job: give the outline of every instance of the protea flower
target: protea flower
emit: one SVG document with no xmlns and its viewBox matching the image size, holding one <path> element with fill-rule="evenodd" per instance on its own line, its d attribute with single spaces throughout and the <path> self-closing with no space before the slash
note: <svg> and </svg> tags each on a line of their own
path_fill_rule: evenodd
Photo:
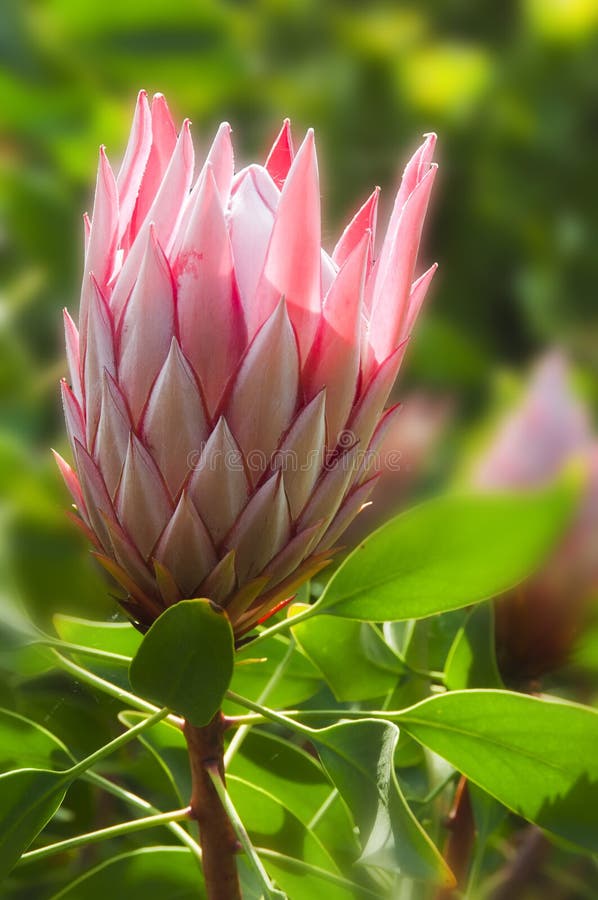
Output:
<svg viewBox="0 0 598 900">
<path fill-rule="evenodd" d="M 519 406 L 506 416 L 477 465 L 473 482 L 483 489 L 519 489 L 545 486 L 557 477 L 566 465 L 576 459 L 585 468 L 585 486 L 575 520 L 555 551 L 540 571 L 500 600 L 497 605 L 497 642 L 501 667 L 505 674 L 519 678 L 537 678 L 564 663 L 582 626 L 587 606 L 598 590 L 598 445 L 592 431 L 588 412 L 571 388 L 569 371 L 565 358 L 554 350 L 538 362 Z"/>
<path fill-rule="evenodd" d="M 86 256 L 78 328 L 65 311 L 66 341 L 70 381 L 61 383 L 64 408 L 75 468 L 57 459 L 74 500 L 79 524 L 92 542 L 99 560 L 127 593 L 123 603 L 135 622 L 147 627 L 168 604 L 202 595 L 225 607 L 238 636 L 250 630 L 326 562 L 342 533 L 364 504 L 377 478 L 371 455 L 392 421 L 393 411 L 383 411 L 435 266 L 414 281 L 418 245 L 436 168 L 431 162 L 435 138 L 430 134 L 407 165 L 378 258 L 374 259 L 378 189 L 364 202 L 329 255 L 321 247 L 319 182 L 313 131 L 309 131 L 295 155 L 287 120 L 263 165 L 251 164 L 235 174 L 229 124 L 222 124 L 195 179 L 194 150 L 188 120 L 177 134 L 164 98 L 156 94 L 150 106 L 144 91 L 139 96 L 129 141 L 117 178 L 101 148 L 93 214 L 86 224 Z"/>
</svg>

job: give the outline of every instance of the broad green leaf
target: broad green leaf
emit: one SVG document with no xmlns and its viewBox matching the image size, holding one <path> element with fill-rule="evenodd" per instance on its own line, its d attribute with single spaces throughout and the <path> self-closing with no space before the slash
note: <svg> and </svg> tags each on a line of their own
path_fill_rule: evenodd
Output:
<svg viewBox="0 0 598 900">
<path fill-rule="evenodd" d="M 37 768 L 55 766 L 59 767 L 71 765 L 73 760 L 65 745 L 56 737 L 40 725 L 12 711 L 0 709 L 0 771 L 5 772 L 16 767 Z"/>
<path fill-rule="evenodd" d="M 501 593 L 514 586 L 539 566 L 571 517 L 578 495 L 567 482 L 530 494 L 448 495 L 432 500 L 399 516 L 376 531 L 352 552 L 332 577 L 315 608 L 328 614 L 365 621 L 385 621 L 425 617 L 478 602 Z"/>
<path fill-rule="evenodd" d="M 262 642 L 254 649 L 250 643 L 240 649 L 235 656 L 235 665 L 231 689 L 245 697 L 258 701 L 279 666 L 285 658 L 289 644 L 288 638 L 281 635 L 276 635 Z M 287 662 L 284 675 L 267 695 L 267 703 L 274 708 L 289 708 L 313 696 L 322 685 L 322 678 L 319 672 L 305 655 L 297 649 Z M 239 708 L 226 702 L 224 709 L 238 714 Z"/>
<path fill-rule="evenodd" d="M 321 767 L 313 757 L 295 745 L 269 733 L 253 729 L 246 737 L 241 748 L 232 761 L 229 772 L 250 783 L 258 784 L 275 797 L 306 826 L 310 824 L 318 812 L 329 800 L 331 792 L 330 782 Z M 338 800 L 330 805 L 313 830 L 319 839 L 336 859 L 340 857 L 355 859 L 358 852 L 358 845 L 353 832 L 352 822 L 343 803 Z"/>
<path fill-rule="evenodd" d="M 171 846 L 157 846 L 144 848 L 118 856 L 93 868 L 54 896 L 51 900 L 105 900 L 109 897 L 122 898 L 129 900 L 201 900 L 206 897 L 202 874 L 196 861 L 188 849 Z"/>
<path fill-rule="evenodd" d="M 69 776 L 64 773 L 41 769 L 20 769 L 0 776 L 0 881 L 3 880 L 35 838 L 59 808 L 70 782 Z"/>
<path fill-rule="evenodd" d="M 491 603 L 484 603 L 473 609 L 457 634 L 447 658 L 445 673 L 446 686 L 451 690 L 471 688 L 502 688 L 503 684 L 496 661 L 494 630 L 494 611 Z"/>
<path fill-rule="evenodd" d="M 495 690 L 471 690 L 447 693 L 430 698 L 408 710 L 391 714 L 393 719 L 419 741 L 447 760 L 470 779 L 516 813 L 579 846 L 595 852 L 598 848 L 598 713 L 582 706 Z"/>
<path fill-rule="evenodd" d="M 434 845 L 416 820 L 403 797 L 394 771 L 394 757 L 399 735 L 399 729 L 391 723 L 372 720 L 361 720 L 332 726 L 318 731 L 313 740 L 323 765 L 351 812 L 360 833 L 362 852 L 360 860 L 363 864 L 398 872 L 409 878 L 435 881 L 449 885 L 453 883 L 452 876 Z"/>
<path fill-rule="evenodd" d="M 233 673 L 234 643 L 232 628 L 226 615 L 205 599 L 181 601 L 166 610 L 153 624 L 143 639 L 130 667 L 129 674 L 133 689 L 147 699 L 159 705 L 168 707 L 198 727 L 206 725 L 220 708 Z"/>
<path fill-rule="evenodd" d="M 142 635 L 128 622 L 106 622 L 82 619 L 57 613 L 53 619 L 55 629 L 60 638 L 67 642 L 130 657 L 134 656 L 142 642 Z"/>
<path fill-rule="evenodd" d="M 338 867 L 329 853 L 311 831 L 303 825 L 281 801 L 260 786 L 249 783 L 235 776 L 228 776 L 227 789 L 255 847 L 264 847 L 297 858 L 335 875 L 341 875 Z M 285 867 L 269 859 L 264 859 L 264 865 L 272 879 L 294 900 L 311 900 L 318 896 L 325 896 L 327 900 L 353 900 L 355 894 L 348 889 L 314 877 L 308 877 L 299 870 Z"/>
<path fill-rule="evenodd" d="M 319 615 L 299 624 L 292 629 L 297 640 L 307 655 L 322 673 L 338 701 L 359 701 L 387 694 L 396 684 L 398 675 L 405 670 L 399 659 L 386 643 L 376 628 L 370 623 Z"/>
</svg>

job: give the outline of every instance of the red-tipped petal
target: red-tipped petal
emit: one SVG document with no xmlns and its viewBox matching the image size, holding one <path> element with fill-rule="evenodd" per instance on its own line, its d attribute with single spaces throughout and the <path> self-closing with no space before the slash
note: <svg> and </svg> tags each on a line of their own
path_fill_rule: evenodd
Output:
<svg viewBox="0 0 598 900">
<path fill-rule="evenodd" d="M 245 472 L 243 456 L 225 420 L 221 417 L 194 467 L 187 490 L 208 530 L 215 545 L 219 544 L 245 505 L 249 495 L 249 486 Z"/>
<path fill-rule="evenodd" d="M 249 329 L 250 334 L 269 316 L 281 298 L 285 296 L 291 321 L 296 331 L 302 359 L 306 358 L 313 341 L 319 322 L 321 310 L 321 236 L 319 179 L 313 131 L 310 129 L 293 162 L 281 194 L 255 304 L 250 312 Z"/>
<path fill-rule="evenodd" d="M 370 236 L 367 231 L 348 258 L 334 281 L 326 298 L 320 328 L 303 373 L 307 397 L 311 397 L 326 387 L 326 413 L 328 445 L 334 447 L 351 411 L 356 394 L 361 352 L 360 337 L 366 267 L 369 250 Z"/>
<path fill-rule="evenodd" d="M 290 120 L 286 118 L 278 135 L 268 155 L 265 165 L 265 167 L 278 187 L 282 188 L 287 177 L 294 158 L 294 152 Z"/>
<path fill-rule="evenodd" d="M 282 475 L 277 472 L 254 494 L 226 539 L 224 545 L 226 549 L 234 549 L 236 554 L 236 569 L 240 584 L 261 573 L 265 566 L 289 539 L 290 533 L 290 519 Z"/>
<path fill-rule="evenodd" d="M 210 414 L 214 413 L 227 382 L 237 365 L 245 344 L 245 327 L 235 280 L 231 246 L 218 190 L 211 167 L 208 166 L 202 179 L 184 238 L 174 265 L 177 288 L 177 308 L 180 339 L 183 351 L 193 367 L 201 384 Z"/>
<path fill-rule="evenodd" d="M 346 260 L 363 238 L 364 234 L 369 231 L 371 235 L 370 242 L 372 251 L 374 243 L 380 187 L 376 187 L 374 191 L 358 211 L 345 229 L 333 251 L 332 258 L 338 266 L 342 266 Z"/>
<path fill-rule="evenodd" d="M 231 128 L 229 122 L 224 122 L 219 127 L 206 159 L 206 165 L 211 166 L 215 182 L 219 193 L 222 206 L 226 207 L 229 198 L 234 171 L 234 153 L 231 138 Z"/>
<path fill-rule="evenodd" d="M 285 486 L 292 518 L 296 518 L 304 507 L 319 476 L 325 459 L 326 429 L 325 419 L 326 393 L 323 389 L 297 416 L 273 457 L 273 468 L 281 470 L 284 474 Z"/>
<path fill-rule="evenodd" d="M 314 490 L 310 500 L 299 518 L 298 527 L 302 529 L 309 527 L 318 522 L 322 522 L 324 528 L 330 522 L 338 509 L 354 476 L 359 459 L 360 450 L 359 445 L 355 444 L 340 455 L 324 470 Z"/>
<path fill-rule="evenodd" d="M 119 483 L 128 447 L 132 427 L 126 403 L 114 379 L 105 370 L 102 385 L 102 397 L 100 418 L 94 448 L 94 456 L 104 478 L 109 494 L 113 499 Z"/>
<path fill-rule="evenodd" d="M 142 557 L 147 560 L 158 538 L 172 514 L 172 504 L 159 472 L 153 460 L 136 436 L 132 434 L 116 498 L 116 507 L 119 518 L 128 535 L 139 551 Z"/>
<path fill-rule="evenodd" d="M 279 198 L 279 193 L 265 169 L 254 165 L 245 170 L 237 176 L 233 190 L 230 207 L 230 234 L 237 281 L 246 321 L 251 322 L 255 319 L 251 313 L 260 276 L 263 266 L 271 234 Z M 254 336 L 250 332 L 249 339 Z"/>
<path fill-rule="evenodd" d="M 368 447 L 377 424 L 391 391 L 406 350 L 407 341 L 404 341 L 379 367 L 367 384 L 348 424 L 348 430 L 360 444 L 363 449 Z"/>
<path fill-rule="evenodd" d="M 173 338 L 167 359 L 152 389 L 143 420 L 143 430 L 144 440 L 155 460 L 173 497 L 188 477 L 210 432 L 209 422 L 193 372 L 177 341 Z"/>
<path fill-rule="evenodd" d="M 79 480 L 75 472 L 72 468 L 63 458 L 63 457 L 54 450 L 51 451 L 67 488 L 80 515 L 84 518 L 85 522 L 88 522 L 88 517 L 84 499 Z"/>
<path fill-rule="evenodd" d="M 88 246 L 86 255 L 84 276 L 79 318 L 79 331 L 85 345 L 88 315 L 93 292 L 89 280 L 91 272 L 103 291 L 113 270 L 116 247 L 119 215 L 118 208 L 118 193 L 114 176 L 103 147 L 101 146 L 94 204 Z"/>
<path fill-rule="evenodd" d="M 81 443 L 85 443 L 85 423 L 83 414 L 79 404 L 73 393 L 63 378 L 61 381 L 61 394 L 67 432 L 74 454 L 74 443 L 75 439 Z"/>
<path fill-rule="evenodd" d="M 356 488 L 347 496 L 316 549 L 320 552 L 328 550 L 336 544 L 346 530 L 362 509 L 367 502 L 378 480 L 379 475 L 375 475 Z"/>
<path fill-rule="evenodd" d="M 416 280 L 412 286 L 409 299 L 407 312 L 401 337 L 405 338 L 409 336 L 413 328 L 423 304 L 434 275 L 438 267 L 438 263 L 435 263 Z"/>
<path fill-rule="evenodd" d="M 79 334 L 74 322 L 66 309 L 63 310 L 65 335 L 66 353 L 71 387 L 75 396 L 81 405 L 83 402 L 83 395 L 81 375 L 81 362 Z"/>
<path fill-rule="evenodd" d="M 188 496 L 183 492 L 175 511 L 159 540 L 154 554 L 157 559 L 166 566 L 185 595 L 189 596 L 192 591 L 218 562 L 209 533 Z"/>
<path fill-rule="evenodd" d="M 131 245 L 144 222 L 162 181 L 175 149 L 177 141 L 177 132 L 165 99 L 162 94 L 155 94 L 152 100 L 151 107 L 151 144 L 149 156 L 147 160 L 136 203 L 132 214 L 129 228 L 126 238 L 126 248 Z"/>
<path fill-rule="evenodd" d="M 182 213 L 183 205 L 192 181 L 194 164 L 194 150 L 188 120 L 183 126 L 167 169 L 156 192 L 144 222 L 136 236 L 115 282 L 110 302 L 110 306 L 116 322 L 119 322 L 134 285 L 146 251 L 150 222 L 154 226 L 156 238 L 168 256 L 171 241 L 175 233 Z"/>
<path fill-rule="evenodd" d="M 409 298 L 424 220 L 437 167 L 431 167 L 409 196 L 402 210 L 395 231 L 389 229 L 383 248 L 370 277 L 372 284 L 371 314 L 368 338 L 373 357 L 378 363 L 386 358 L 398 345 L 404 332 L 404 325 L 408 310 Z"/>
<path fill-rule="evenodd" d="M 152 125 L 151 114 L 146 92 L 142 90 L 139 92 L 129 140 L 116 182 L 119 195 L 119 240 L 129 226 L 138 197 L 152 144 Z"/>
<path fill-rule="evenodd" d="M 106 520 L 115 520 L 115 512 L 102 475 L 94 461 L 88 452 L 79 442 L 75 441 L 75 452 L 76 464 L 81 487 L 90 524 L 103 548 L 108 551 L 111 545 L 110 537 L 106 525 Z"/>
<path fill-rule="evenodd" d="M 84 379 L 86 403 L 86 440 L 89 447 L 93 446 L 100 414 L 101 400 L 101 392 L 99 388 L 102 382 L 104 370 L 114 377 L 116 368 L 112 322 L 108 308 L 95 279 L 91 275 L 90 284 L 91 289 L 84 370 Z"/>
<path fill-rule="evenodd" d="M 167 260 L 157 240 L 155 232 L 152 226 L 149 230 L 145 253 L 137 279 L 123 317 L 119 338 L 119 382 L 127 398 L 134 423 L 138 422 L 148 397 L 152 385 L 163 365 L 168 354 L 174 332 L 175 305 L 173 280 Z"/>
<path fill-rule="evenodd" d="M 235 589 L 237 583 L 235 567 L 235 552 L 231 551 L 226 554 L 198 587 L 193 592 L 194 596 L 199 597 L 207 597 L 217 604 L 225 605 L 227 600 Z"/>
<path fill-rule="evenodd" d="M 240 366 L 228 398 L 226 417 L 239 444 L 246 456 L 251 453 L 253 458 L 249 461 L 250 477 L 255 485 L 269 466 L 270 457 L 293 418 L 297 406 L 299 382 L 299 363 L 296 341 L 284 302 L 280 302 L 249 348 Z"/>
</svg>

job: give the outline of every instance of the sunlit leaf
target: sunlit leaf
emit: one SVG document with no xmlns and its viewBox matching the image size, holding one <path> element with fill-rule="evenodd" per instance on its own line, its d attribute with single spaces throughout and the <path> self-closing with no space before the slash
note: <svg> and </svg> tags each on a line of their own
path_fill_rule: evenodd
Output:
<svg viewBox="0 0 598 900">
<path fill-rule="evenodd" d="M 336 725 L 318 731 L 313 740 L 323 765 L 350 810 L 359 829 L 362 848 L 361 863 L 397 872 L 409 878 L 431 880 L 448 885 L 452 883 L 452 877 L 437 850 L 410 810 L 399 787 L 394 770 L 394 757 L 399 735 L 399 729 L 390 723 L 371 720 L 364 720 Z"/>
<path fill-rule="evenodd" d="M 454 690 L 469 688 L 502 688 L 503 684 L 496 661 L 494 629 L 494 611 L 491 604 L 485 603 L 473 609 L 455 638 L 447 659 L 445 671 L 445 681 L 448 688 Z"/>
<path fill-rule="evenodd" d="M 341 701 L 357 701 L 384 695 L 393 689 L 404 667 L 396 655 L 385 642 L 377 629 L 370 623 L 321 615 L 307 620 L 293 628 L 293 633 L 308 656 L 322 673 L 337 699 Z"/>
<path fill-rule="evenodd" d="M 288 855 L 311 864 L 335 875 L 341 875 L 338 867 L 327 850 L 307 827 L 302 824 L 284 804 L 261 786 L 255 785 L 231 775 L 227 780 L 227 789 L 254 845 L 258 848 L 262 846 Z M 314 877 L 307 878 L 303 872 L 264 859 L 264 864 L 271 878 L 294 900 L 313 900 L 313 896 L 324 896 L 329 900 L 353 900 L 355 894 L 346 888 Z"/>
<path fill-rule="evenodd" d="M 333 576 L 317 604 L 320 612 L 361 620 L 385 621 L 423 617 L 475 603 L 499 594 L 512 587 L 538 567 L 570 519 L 577 499 L 577 480 L 574 488 L 570 479 L 548 489 L 527 494 L 508 495 L 504 494 L 460 496 L 448 495 L 430 501 L 399 516 L 376 531 L 353 551 Z"/>
<path fill-rule="evenodd" d="M 598 847 L 598 713 L 591 709 L 560 701 L 552 701 L 504 691 L 488 690 L 471 690 L 448 693 L 431 698 L 406 711 L 393 714 L 393 719 L 419 741 L 447 760 L 469 778 L 513 811 L 579 846 L 595 852 Z"/>
</svg>

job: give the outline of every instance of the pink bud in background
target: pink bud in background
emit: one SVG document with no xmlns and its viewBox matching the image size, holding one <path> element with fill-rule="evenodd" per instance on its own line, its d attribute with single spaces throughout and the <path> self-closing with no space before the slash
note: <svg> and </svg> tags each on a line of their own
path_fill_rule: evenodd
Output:
<svg viewBox="0 0 598 900">
<path fill-rule="evenodd" d="M 93 215 L 86 228 L 87 242 L 78 329 L 65 312 L 69 384 L 62 382 L 64 410 L 75 466 L 57 460 L 75 502 L 79 524 L 95 546 L 98 558 L 128 595 L 123 603 L 134 621 L 148 626 L 165 607 L 184 598 L 206 596 L 225 607 L 238 636 L 248 631 L 328 561 L 333 546 L 366 501 L 376 481 L 362 459 L 390 414 L 383 411 L 434 269 L 415 279 L 420 237 L 436 169 L 431 160 L 436 139 L 430 134 L 407 166 L 378 258 L 373 261 L 378 190 L 360 208 L 330 255 L 321 248 L 320 193 L 314 135 L 310 130 L 295 154 L 287 120 L 264 165 L 252 164 L 235 173 L 229 125 L 221 125 L 202 165 L 196 168 L 189 122 L 177 134 L 164 98 L 157 94 L 150 105 L 143 91 L 139 96 L 129 142 L 117 177 L 101 149 Z"/>
<path fill-rule="evenodd" d="M 505 674 L 526 678 L 534 678 L 554 669 L 565 662 L 583 622 L 588 603 L 598 591 L 598 443 L 592 433 L 588 411 L 572 390 L 567 362 L 559 352 L 553 351 L 538 362 L 520 404 L 500 426 L 484 456 L 479 460 L 474 476 L 475 485 L 484 489 L 521 489 L 545 486 L 560 475 L 564 467 L 574 460 L 579 460 L 585 468 L 586 482 L 579 510 L 574 523 L 542 570 L 497 603 L 497 640 L 501 666 Z"/>
</svg>

